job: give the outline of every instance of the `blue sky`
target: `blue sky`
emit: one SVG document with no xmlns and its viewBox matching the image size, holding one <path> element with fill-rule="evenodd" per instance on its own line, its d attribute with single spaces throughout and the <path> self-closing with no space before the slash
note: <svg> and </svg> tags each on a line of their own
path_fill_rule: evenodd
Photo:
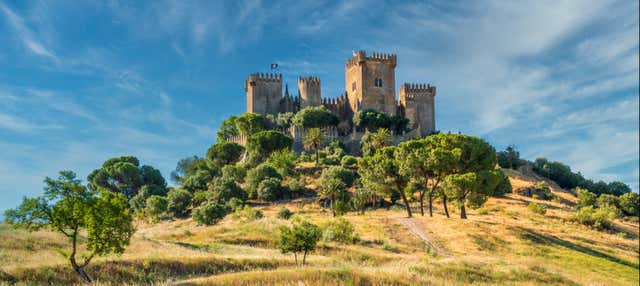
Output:
<svg viewBox="0 0 640 286">
<path fill-rule="evenodd" d="M 41 193 L 43 178 L 66 168 L 76 171 L 82 178 L 109 157 L 132 154 L 144 163 L 156 166 L 167 176 L 181 157 L 202 155 L 215 138 L 215 132 L 224 118 L 245 111 L 244 81 L 250 72 L 268 72 L 270 62 L 279 63 L 286 82 L 293 86 L 298 75 L 316 75 L 322 79 L 322 96 L 338 96 L 344 89 L 344 63 L 356 49 L 397 54 L 396 85 L 406 82 L 427 82 L 437 86 L 436 107 L 437 129 L 479 135 L 500 149 L 515 143 L 524 158 L 533 159 L 539 156 L 561 161 L 593 179 L 622 180 L 638 190 L 639 156 L 638 1 L 484 1 L 452 2 L 308 1 L 174 1 L 0 1 L 0 210 L 17 205 L 22 197 Z"/>
</svg>

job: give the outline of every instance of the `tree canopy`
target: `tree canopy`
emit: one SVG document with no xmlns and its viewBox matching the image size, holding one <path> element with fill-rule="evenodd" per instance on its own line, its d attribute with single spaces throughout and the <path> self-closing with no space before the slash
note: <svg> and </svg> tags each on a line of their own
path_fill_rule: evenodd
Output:
<svg viewBox="0 0 640 286">
<path fill-rule="evenodd" d="M 230 164 L 234 164 L 240 160 L 242 155 L 244 151 L 244 147 L 236 143 L 228 142 L 218 142 L 210 147 L 207 151 L 206 157 L 208 161 L 215 166 L 219 168 Z"/>
<path fill-rule="evenodd" d="M 294 115 L 291 121 L 293 125 L 305 128 L 321 128 L 331 126 L 337 126 L 339 122 L 338 117 L 332 112 L 327 109 L 323 106 L 318 106 L 316 107 L 307 107 L 301 110 Z"/>
<path fill-rule="evenodd" d="M 247 140 L 247 144 L 246 146 L 249 153 L 250 159 L 253 163 L 261 162 L 265 160 L 269 155 L 275 151 L 290 148 L 293 142 L 291 138 L 283 133 L 278 131 L 268 130 L 270 131 L 262 131 L 253 135 Z"/>
<path fill-rule="evenodd" d="M 95 256 L 100 256 L 112 253 L 122 253 L 129 242 L 134 230 L 127 200 L 122 193 L 99 191 L 85 187 L 72 171 L 62 171 L 57 179 L 45 178 L 44 195 L 36 198 L 25 198 L 19 208 L 7 210 L 5 214 L 8 223 L 31 230 L 37 230 L 43 228 L 49 228 L 62 234 L 71 241 L 71 251 L 66 255 L 75 271 L 87 282 L 91 282 L 91 279 L 84 269 Z M 76 259 L 80 252 L 84 252 L 82 261 Z M 79 244 L 85 244 L 82 249 Z"/>
<path fill-rule="evenodd" d="M 152 185 L 164 188 L 166 187 L 166 182 L 158 170 L 150 166 L 146 166 L 139 167 L 139 162 L 137 158 L 132 156 L 123 156 L 106 160 L 100 169 L 97 169 L 88 175 L 89 187 L 94 190 L 103 189 L 122 194 L 129 200 L 138 193 L 139 189 L 145 185 Z"/>
</svg>

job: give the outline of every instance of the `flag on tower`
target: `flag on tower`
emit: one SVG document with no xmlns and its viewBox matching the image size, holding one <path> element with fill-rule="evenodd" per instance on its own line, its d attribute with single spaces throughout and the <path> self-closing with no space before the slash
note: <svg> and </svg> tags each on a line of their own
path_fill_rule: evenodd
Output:
<svg viewBox="0 0 640 286">
<path fill-rule="evenodd" d="M 277 69 L 278 68 L 278 64 L 276 63 L 272 63 L 271 66 L 272 71 L 273 69 Z"/>
</svg>

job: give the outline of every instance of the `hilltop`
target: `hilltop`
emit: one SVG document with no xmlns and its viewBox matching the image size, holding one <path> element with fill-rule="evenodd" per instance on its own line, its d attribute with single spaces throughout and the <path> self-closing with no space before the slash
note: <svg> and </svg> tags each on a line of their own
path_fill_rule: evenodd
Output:
<svg viewBox="0 0 640 286">
<path fill-rule="evenodd" d="M 283 255 L 277 250 L 279 226 L 289 222 L 277 218 L 277 213 L 283 206 L 319 225 L 332 219 L 330 211 L 319 207 L 315 198 L 304 198 L 272 203 L 252 203 L 253 209 L 262 211 L 264 217 L 256 220 L 243 220 L 230 215 L 214 226 L 199 226 L 191 219 L 179 219 L 151 224 L 140 220 L 136 221 L 136 232 L 123 255 L 99 258 L 88 268 L 100 284 L 119 285 L 125 283 L 166 285 L 354 285 L 462 285 L 471 283 L 481 285 L 509 284 L 518 285 L 638 285 L 638 222 L 614 220 L 615 231 L 602 232 L 573 222 L 569 219 L 575 211 L 576 197 L 569 192 L 560 188 L 552 181 L 548 181 L 552 193 L 559 198 L 553 201 L 542 201 L 512 193 L 499 198 L 491 197 L 481 209 L 469 210 L 469 220 L 461 220 L 456 217 L 456 208 L 450 208 L 451 218 L 444 217 L 440 204 L 435 202 L 434 217 L 417 215 L 409 220 L 400 207 L 370 210 L 363 215 L 350 212 L 342 216 L 353 224 L 361 240 L 354 244 L 341 244 L 334 242 L 320 242 L 317 249 L 308 259 L 308 266 L 296 268 L 292 255 Z M 68 242 L 60 235 L 46 230 L 30 233 L 3 225 L 0 229 L 0 251 L 2 279 L 6 283 L 12 280 L 50 282 L 57 284 L 81 283 L 60 254 Z M 542 179 L 523 166 L 518 170 L 505 170 L 514 189 L 535 185 Z M 543 215 L 531 212 L 527 207 L 531 201 L 547 206 L 548 211 Z M 316 188 L 317 175 L 309 175 L 308 188 Z M 311 168 L 307 162 L 297 168 Z"/>
</svg>

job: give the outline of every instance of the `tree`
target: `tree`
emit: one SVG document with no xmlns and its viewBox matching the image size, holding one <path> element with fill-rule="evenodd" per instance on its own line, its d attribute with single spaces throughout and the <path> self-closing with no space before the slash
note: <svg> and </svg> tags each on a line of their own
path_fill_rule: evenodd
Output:
<svg viewBox="0 0 640 286">
<path fill-rule="evenodd" d="M 576 188 L 576 193 L 578 200 L 577 208 L 581 208 L 589 206 L 595 206 L 597 198 L 596 194 L 592 193 L 585 189 L 580 188 Z"/>
<path fill-rule="evenodd" d="M 294 115 L 291 121 L 293 125 L 301 127 L 306 129 L 313 128 L 322 128 L 330 126 L 337 126 L 339 122 L 338 117 L 332 112 L 327 109 L 323 106 L 318 106 L 316 107 L 307 107 L 301 110 Z"/>
<path fill-rule="evenodd" d="M 202 158 L 195 156 L 191 156 L 193 157 L 188 157 L 180 160 L 177 164 L 176 168 L 171 174 L 171 178 L 174 182 L 178 183 L 182 183 L 185 178 L 190 176 L 194 174 L 199 170 L 208 170 L 209 168 L 207 167 L 206 160 Z"/>
<path fill-rule="evenodd" d="M 385 113 L 376 111 L 372 109 L 367 109 L 356 112 L 353 117 L 353 121 L 356 126 L 363 128 L 367 131 L 374 131 L 379 128 L 390 128 L 392 123 L 390 117 Z"/>
<path fill-rule="evenodd" d="M 303 141 L 304 148 L 310 149 L 315 151 L 315 157 L 316 167 L 319 163 L 319 150 L 322 146 L 325 140 L 325 135 L 323 131 L 319 128 L 312 128 L 308 129 Z"/>
<path fill-rule="evenodd" d="M 390 117 L 390 129 L 396 134 L 401 134 L 408 129 L 407 128 L 407 127 L 409 123 L 409 119 L 399 114 L 395 115 Z"/>
<path fill-rule="evenodd" d="M 292 125 L 292 121 L 294 114 L 291 112 L 286 112 L 284 113 L 278 113 L 276 119 L 276 125 L 281 131 L 285 131 L 286 130 Z"/>
<path fill-rule="evenodd" d="M 397 147 L 391 146 L 377 150 L 374 155 L 365 157 L 359 161 L 359 173 L 361 176 L 363 185 L 367 188 L 383 194 L 391 194 L 394 190 L 400 193 L 406 208 L 408 217 L 412 217 L 411 207 L 404 191 L 410 179 L 405 172 L 400 171 L 399 163 L 394 154 Z"/>
<path fill-rule="evenodd" d="M 186 190 L 192 193 L 199 191 L 207 190 L 207 184 L 212 181 L 214 177 L 218 175 L 218 169 L 202 169 L 197 171 L 193 174 L 183 179 L 182 183 L 182 187 Z"/>
<path fill-rule="evenodd" d="M 389 129 L 385 128 L 379 128 L 377 131 L 372 134 L 372 138 L 371 145 L 374 149 L 379 149 L 393 144 L 393 138 L 391 133 Z"/>
<path fill-rule="evenodd" d="M 235 125 L 238 130 L 241 134 L 250 135 L 248 136 L 255 134 L 264 130 L 265 120 L 263 116 L 259 114 L 253 113 L 245 113 L 235 118 Z"/>
<path fill-rule="evenodd" d="M 198 224 L 209 225 L 214 225 L 225 217 L 229 211 L 229 207 L 215 202 L 209 201 L 194 209 L 192 213 L 192 217 Z"/>
<path fill-rule="evenodd" d="M 620 196 L 627 193 L 631 192 L 631 188 L 626 184 L 622 182 L 618 181 L 613 181 L 608 184 L 608 193 L 616 196 Z"/>
<path fill-rule="evenodd" d="M 240 132 L 236 125 L 237 116 L 231 116 L 222 122 L 221 126 L 218 132 L 217 131 L 216 140 L 218 142 L 225 142 L 232 137 L 240 134 Z"/>
<path fill-rule="evenodd" d="M 273 177 L 268 177 L 261 181 L 258 186 L 257 193 L 257 198 L 266 201 L 274 201 L 281 198 L 282 194 L 281 179 Z"/>
<path fill-rule="evenodd" d="M 630 216 L 639 216 L 640 214 L 640 198 L 638 194 L 633 192 L 628 192 L 619 197 L 619 202 L 621 210 L 627 215 Z"/>
<path fill-rule="evenodd" d="M 167 198 L 162 196 L 154 195 L 153 195 L 148 198 L 147 198 L 145 206 L 145 213 L 149 216 L 155 220 L 167 211 Z"/>
<path fill-rule="evenodd" d="M 228 142 L 222 142 L 212 145 L 207 151 L 206 158 L 209 163 L 216 167 L 220 168 L 226 165 L 234 164 L 240 160 L 242 155 L 244 151 L 244 147 L 236 143 Z"/>
<path fill-rule="evenodd" d="M 168 192 L 167 198 L 168 204 L 166 209 L 176 217 L 183 217 L 187 215 L 188 211 L 188 207 L 191 203 L 192 195 L 189 191 L 180 188 L 176 188 Z"/>
<path fill-rule="evenodd" d="M 297 253 L 303 252 L 303 256 L 302 265 L 304 266 L 306 262 L 306 257 L 308 252 L 315 250 L 316 245 L 320 238 L 322 233 L 319 227 L 306 221 L 294 222 L 291 227 L 283 226 L 280 227 L 280 232 L 279 249 L 284 254 L 292 252 L 294 255 L 296 265 L 298 265 Z"/>
<path fill-rule="evenodd" d="M 456 158 L 453 150 L 448 149 L 443 137 L 447 135 L 435 135 L 422 139 L 406 141 L 400 144 L 396 150 L 395 156 L 398 161 L 400 171 L 408 175 L 414 180 L 423 184 L 423 188 L 419 188 L 419 197 L 421 213 L 424 217 L 424 197 L 428 193 L 429 214 L 433 217 L 433 199 L 436 194 L 436 190 L 442 181 L 451 171 L 452 164 Z"/>
<path fill-rule="evenodd" d="M 142 186 L 147 185 L 155 185 L 166 189 L 166 182 L 158 170 L 150 166 L 145 166 L 139 167 L 139 162 L 137 158 L 132 156 L 123 156 L 106 160 L 100 169 L 94 170 L 88 177 L 88 187 L 93 190 L 103 189 L 117 193 L 121 193 L 129 200 L 134 197 Z"/>
<path fill-rule="evenodd" d="M 496 171 L 481 171 L 479 172 L 472 172 L 461 174 L 452 174 L 446 177 L 443 186 L 446 193 L 449 197 L 456 200 L 461 211 L 461 219 L 467 219 L 466 210 L 465 205 L 476 208 L 482 205 L 492 193 L 498 183 L 499 177 L 494 172 Z"/>
<path fill-rule="evenodd" d="M 340 166 L 331 166 L 331 167 L 324 169 L 320 177 L 319 183 L 320 185 L 320 193 L 322 196 L 331 200 L 332 215 L 335 217 L 337 214 L 336 203 L 339 201 L 343 201 L 348 198 L 346 192 L 346 190 L 354 183 L 354 176 L 351 171 Z"/>
<path fill-rule="evenodd" d="M 282 149 L 272 153 L 267 160 L 267 163 L 274 167 L 282 177 L 290 176 L 295 174 L 295 164 L 297 159 L 295 153 L 290 149 Z"/>
<path fill-rule="evenodd" d="M 273 166 L 269 165 L 270 164 L 263 163 L 252 169 L 247 172 L 247 176 L 246 180 L 248 187 L 249 194 L 249 198 L 253 198 L 253 199 L 257 198 L 257 194 L 259 185 L 262 181 L 268 178 L 276 178 L 282 181 L 282 177 Z"/>
<path fill-rule="evenodd" d="M 520 155 L 518 151 L 516 150 L 515 146 L 512 145 L 507 147 L 504 151 L 496 152 L 497 160 L 498 164 L 503 168 L 508 168 L 515 169 L 519 166 L 520 162 Z"/>
<path fill-rule="evenodd" d="M 233 198 L 237 198 L 243 200 L 243 201 L 247 199 L 247 194 L 232 178 L 223 176 L 218 178 L 217 178 L 210 183 L 208 187 L 208 190 L 211 196 L 209 199 L 217 203 L 224 203 L 228 201 Z"/>
<path fill-rule="evenodd" d="M 134 230 L 127 200 L 122 193 L 106 192 L 99 192 L 85 187 L 72 171 L 62 171 L 57 179 L 45 178 L 45 184 L 44 195 L 36 198 L 25 198 L 19 208 L 7 210 L 5 214 L 7 222 L 17 227 L 22 227 L 31 231 L 45 228 L 49 228 L 62 234 L 71 241 L 71 252 L 67 256 L 72 267 L 87 283 L 91 283 L 91 279 L 84 269 L 95 256 L 102 256 L 112 253 L 122 253 L 129 242 Z M 76 259 L 82 249 L 86 249 L 81 262 Z M 86 238 L 81 238 L 81 232 L 86 234 Z M 84 243 L 84 247 L 79 246 Z"/>
<path fill-rule="evenodd" d="M 253 164 L 257 164 L 263 161 L 270 156 L 270 154 L 276 151 L 284 149 L 291 148 L 293 141 L 290 137 L 281 132 L 270 130 L 259 132 L 249 137 L 246 146 L 250 157 L 249 161 Z"/>
</svg>

